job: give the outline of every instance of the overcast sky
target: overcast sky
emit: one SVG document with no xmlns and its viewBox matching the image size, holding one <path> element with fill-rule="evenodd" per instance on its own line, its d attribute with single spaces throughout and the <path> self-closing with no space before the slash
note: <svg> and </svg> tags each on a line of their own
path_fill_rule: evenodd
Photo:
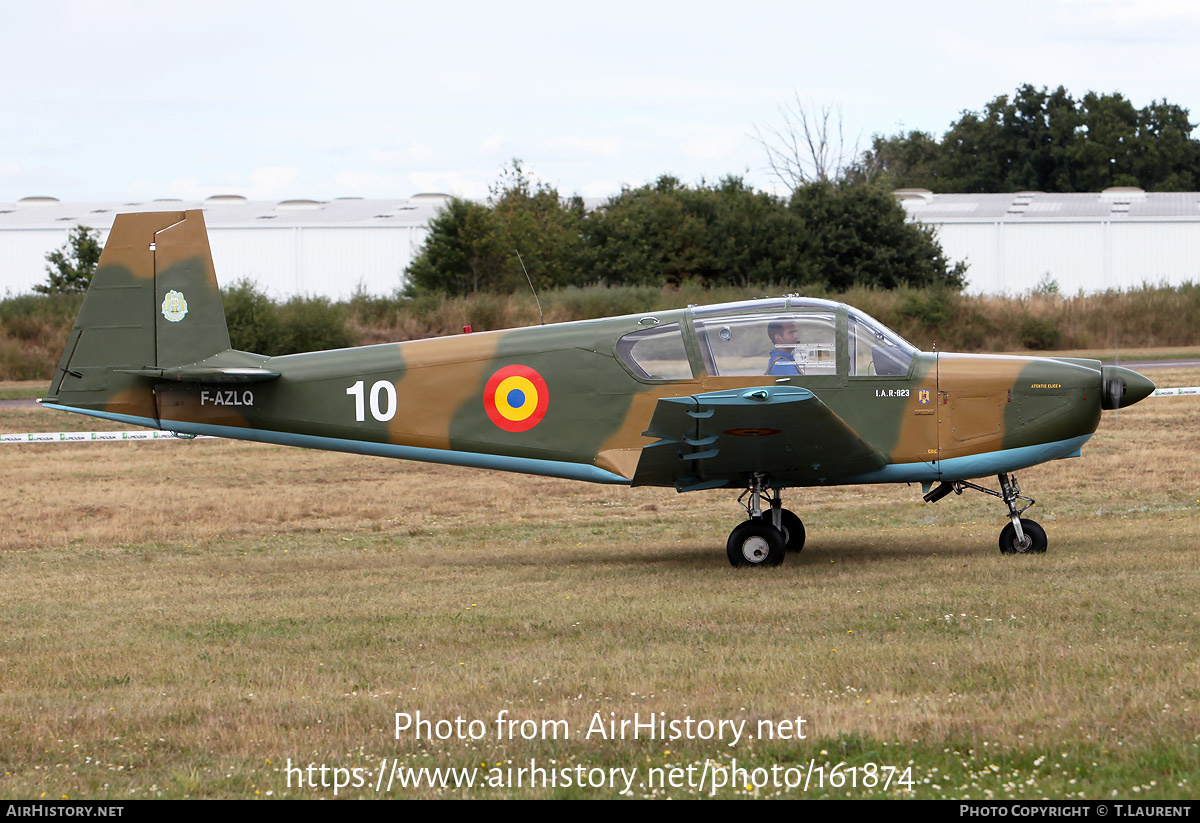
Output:
<svg viewBox="0 0 1200 823">
<path fill-rule="evenodd" d="M 205 0 L 201 3 L 42 0 L 6 3 L 0 37 L 6 79 L 0 86 L 0 203 L 40 194 L 67 200 L 119 201 L 234 193 L 254 198 L 404 197 L 429 190 L 480 198 L 508 160 L 516 157 L 562 193 L 604 196 L 669 172 L 689 182 L 736 174 L 765 189 L 772 183 L 754 127 L 780 125 L 779 106 L 795 99 L 841 110 L 847 144 L 867 144 L 871 135 L 918 128 L 940 135 L 963 110 L 975 110 L 1021 84 L 1123 93 L 1138 106 L 1163 97 L 1200 117 L 1200 4 L 1190 0 L 1007 0 L 1003 3 L 925 2 L 654 2 L 418 2 Z"/>
</svg>

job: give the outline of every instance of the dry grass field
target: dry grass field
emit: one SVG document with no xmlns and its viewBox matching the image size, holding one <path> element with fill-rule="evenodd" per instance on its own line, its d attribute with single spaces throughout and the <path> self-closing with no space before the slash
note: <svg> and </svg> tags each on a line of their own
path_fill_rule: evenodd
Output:
<svg viewBox="0 0 1200 823">
<path fill-rule="evenodd" d="M 1105 420 L 1083 455 L 1018 474 L 1051 541 L 1045 556 L 1000 556 L 1001 503 L 974 493 L 923 505 L 917 486 L 792 490 L 785 501 L 805 519 L 809 544 L 778 569 L 734 570 L 725 560 L 725 537 L 740 515 L 732 493 L 630 489 L 226 441 L 1 446 L 4 523 L 0 543 L 0 796 L 21 798 L 334 797 L 334 774 L 361 784 L 339 787 L 337 797 L 434 796 L 616 797 L 622 788 L 517 788 L 510 769 L 636 769 L 631 796 L 686 797 L 713 792 L 712 775 L 730 777 L 718 796 L 1196 798 L 1200 795 L 1200 407 L 1198 398 L 1152 398 Z M 746 721 L 741 739 L 672 741 L 586 736 L 593 719 L 630 720 Z M 378 768 L 395 780 L 397 767 L 472 767 L 504 778 L 502 787 L 376 789 Z M 0 432 L 121 428 L 40 409 L 0 407 Z M 395 714 L 419 712 L 425 719 L 481 720 L 482 739 L 418 740 L 410 728 L 397 736 Z M 500 739 L 495 718 L 504 710 L 510 719 L 569 723 L 571 738 Z M 758 723 L 805 719 L 803 740 L 750 740 Z M 1200 369 L 1157 369 L 1149 374 L 1161 386 L 1200 385 Z M 808 789 L 756 785 L 773 766 L 785 782 L 803 772 Z M 349 770 L 304 772 L 319 785 L 302 787 L 287 765 Z M 650 785 L 655 776 L 674 774 L 681 785 Z"/>
</svg>

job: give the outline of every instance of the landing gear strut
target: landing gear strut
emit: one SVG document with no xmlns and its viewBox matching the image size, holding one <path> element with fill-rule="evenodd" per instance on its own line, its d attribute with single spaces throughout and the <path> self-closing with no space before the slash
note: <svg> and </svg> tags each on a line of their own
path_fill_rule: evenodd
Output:
<svg viewBox="0 0 1200 823">
<path fill-rule="evenodd" d="M 1020 517 L 1024 512 L 1035 504 L 1034 500 L 1022 494 L 1015 475 L 1001 472 L 998 476 L 1001 491 L 997 492 L 966 481 L 946 481 L 923 497 L 928 502 L 935 502 L 953 491 L 958 495 L 968 488 L 1002 499 L 1008 508 L 1010 523 L 1002 530 L 999 540 L 1000 551 L 1004 554 L 1043 554 L 1047 547 L 1046 531 L 1035 521 Z M 1018 501 L 1026 501 L 1024 506 L 1018 506 Z"/>
<path fill-rule="evenodd" d="M 738 499 L 738 503 L 744 508 L 749 519 L 736 527 L 731 533 L 727 542 L 727 556 L 733 567 L 776 566 L 782 562 L 786 553 L 802 551 L 806 535 L 802 520 L 790 510 L 782 508 L 781 490 L 768 488 L 765 475 L 754 474 L 747 489 Z M 764 500 L 768 507 L 764 512 L 763 505 Z"/>
</svg>

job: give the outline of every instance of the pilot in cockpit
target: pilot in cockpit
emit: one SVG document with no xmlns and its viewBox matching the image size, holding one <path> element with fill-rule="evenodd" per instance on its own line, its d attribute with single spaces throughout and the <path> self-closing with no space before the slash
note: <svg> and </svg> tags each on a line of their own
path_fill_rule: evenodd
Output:
<svg viewBox="0 0 1200 823">
<path fill-rule="evenodd" d="M 799 331 L 795 322 L 786 320 L 777 320 L 769 323 L 767 327 L 767 333 L 773 347 L 768 356 L 768 367 L 766 371 L 767 375 L 789 376 L 804 374 L 803 368 L 795 360 L 795 349 L 799 342 Z"/>
</svg>

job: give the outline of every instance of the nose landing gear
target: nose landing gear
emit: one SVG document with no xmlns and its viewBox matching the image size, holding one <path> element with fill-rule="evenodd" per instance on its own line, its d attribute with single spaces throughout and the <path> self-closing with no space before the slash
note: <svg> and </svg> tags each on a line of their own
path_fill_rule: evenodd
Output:
<svg viewBox="0 0 1200 823">
<path fill-rule="evenodd" d="M 1022 494 L 1015 475 L 1001 472 L 998 476 L 1001 491 L 997 492 L 966 481 L 947 481 L 923 496 L 927 502 L 936 502 L 953 490 L 956 494 L 962 494 L 963 490 L 969 488 L 993 496 L 1001 498 L 1008 508 L 1010 522 L 1002 531 L 999 538 L 999 547 L 1002 554 L 1040 554 L 1046 551 L 1048 542 L 1045 530 L 1035 521 L 1020 517 L 1024 512 L 1035 504 L 1034 500 Z M 1018 506 L 1018 501 L 1028 501 L 1022 506 Z"/>
</svg>

